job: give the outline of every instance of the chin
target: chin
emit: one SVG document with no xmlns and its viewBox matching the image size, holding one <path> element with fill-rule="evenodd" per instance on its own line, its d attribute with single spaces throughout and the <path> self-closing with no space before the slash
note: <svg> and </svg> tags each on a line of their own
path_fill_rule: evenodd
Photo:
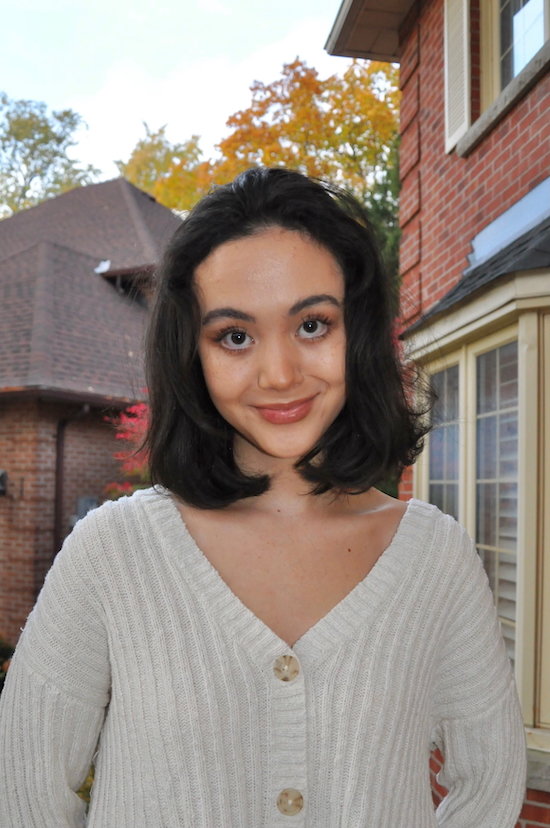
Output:
<svg viewBox="0 0 550 828">
<path fill-rule="evenodd" d="M 293 439 L 288 437 L 274 435 L 267 438 L 262 435 L 250 435 L 244 438 L 263 454 L 273 458 L 292 461 L 296 461 L 308 454 L 317 443 L 324 432 L 306 437 L 302 435 Z M 285 426 L 278 426 L 277 428 L 285 429 Z"/>
</svg>

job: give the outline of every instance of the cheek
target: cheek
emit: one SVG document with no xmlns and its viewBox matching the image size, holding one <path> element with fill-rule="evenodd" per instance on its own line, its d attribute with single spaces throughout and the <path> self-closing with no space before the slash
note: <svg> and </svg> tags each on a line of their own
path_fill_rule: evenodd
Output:
<svg viewBox="0 0 550 828">
<path fill-rule="evenodd" d="M 332 386 L 338 387 L 345 382 L 345 357 L 346 345 L 344 336 L 343 335 L 326 342 L 323 348 L 312 347 L 310 358 L 306 357 L 306 362 L 310 363 L 305 367 L 314 374 L 316 373 L 323 379 Z"/>
<path fill-rule="evenodd" d="M 203 348 L 199 347 L 199 354 L 206 386 L 214 403 L 219 404 L 228 403 L 239 396 L 246 382 L 246 369 L 240 357 L 221 354 L 208 347 Z"/>
</svg>

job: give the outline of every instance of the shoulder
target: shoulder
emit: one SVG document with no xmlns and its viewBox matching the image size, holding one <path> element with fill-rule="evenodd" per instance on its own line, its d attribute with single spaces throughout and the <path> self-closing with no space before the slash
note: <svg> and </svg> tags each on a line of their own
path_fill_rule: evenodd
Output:
<svg viewBox="0 0 550 828">
<path fill-rule="evenodd" d="M 72 572 L 85 580 L 86 572 L 91 573 L 94 582 L 102 572 L 107 575 L 110 568 L 119 566 L 124 559 L 139 558 L 147 548 L 158 547 L 162 537 L 163 528 L 174 509 L 169 494 L 164 490 L 150 488 L 135 492 L 132 496 L 106 502 L 90 512 L 76 524 L 56 558 L 51 571 L 52 575 L 63 572 Z"/>
<path fill-rule="evenodd" d="M 421 536 L 426 540 L 430 539 L 435 543 L 447 542 L 453 547 L 468 537 L 466 530 L 451 516 L 442 512 L 439 508 L 434 505 L 413 497 L 409 502 L 403 521 L 406 526 L 408 532 L 415 536 Z"/>
<path fill-rule="evenodd" d="M 92 510 L 82 519 L 77 522 L 70 537 L 74 536 L 84 542 L 90 538 L 96 541 L 104 536 L 105 531 L 111 536 L 115 536 L 142 522 L 149 520 L 151 515 L 160 505 L 172 502 L 169 494 L 165 489 L 151 487 L 146 489 L 139 489 L 130 496 L 124 496 L 115 501 L 106 501 L 100 506 Z"/>
<path fill-rule="evenodd" d="M 443 569 L 448 573 L 453 573 L 455 577 L 461 574 L 465 576 L 472 572 L 476 577 L 485 577 L 482 566 L 473 541 L 464 527 L 451 516 L 440 511 L 436 506 L 413 498 L 409 503 L 407 511 L 402 521 L 400 528 L 412 544 L 418 547 L 423 557 L 428 557 L 434 567 Z"/>
</svg>

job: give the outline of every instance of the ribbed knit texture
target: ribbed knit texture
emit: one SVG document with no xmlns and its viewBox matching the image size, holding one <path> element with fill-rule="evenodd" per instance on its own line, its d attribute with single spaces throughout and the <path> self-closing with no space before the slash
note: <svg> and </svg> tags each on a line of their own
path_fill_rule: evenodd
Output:
<svg viewBox="0 0 550 828">
<path fill-rule="evenodd" d="M 85 824 L 83 805 L 76 794 L 97 749 L 95 782 L 87 824 L 92 828 L 467 828 L 513 828 L 523 800 L 525 772 L 525 740 L 516 692 L 487 580 L 470 538 L 452 519 L 420 501 L 411 501 L 393 540 L 366 578 L 290 649 L 237 599 L 194 543 L 169 495 L 150 489 L 101 507 L 77 524 L 54 563 L 17 648 L 0 705 L 0 825 L 4 828 L 71 828 Z M 438 744 L 446 757 L 441 782 L 451 791 L 435 815 L 431 799 L 428 762 L 430 745 Z M 304 808 L 292 817 L 278 812 L 277 797 L 284 788 L 297 788 L 304 797 Z M 272 671 L 276 657 L 287 654 L 297 657 L 301 669 L 294 681 L 281 682 Z"/>
</svg>

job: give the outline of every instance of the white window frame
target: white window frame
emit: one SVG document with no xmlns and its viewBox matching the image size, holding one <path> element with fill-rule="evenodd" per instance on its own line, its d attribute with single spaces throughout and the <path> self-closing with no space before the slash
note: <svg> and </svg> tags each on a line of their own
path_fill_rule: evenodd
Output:
<svg viewBox="0 0 550 828">
<path fill-rule="evenodd" d="M 540 322 L 541 347 L 539 352 L 541 356 L 539 369 L 540 389 L 542 401 L 540 422 L 542 445 L 542 460 L 539 479 L 539 529 L 541 542 L 538 574 L 540 611 L 538 621 L 537 637 L 539 652 L 537 694 L 535 702 L 536 720 L 540 725 L 550 730 L 550 312 L 542 315 Z"/>
<path fill-rule="evenodd" d="M 482 114 L 502 93 L 500 73 L 500 0 L 483 0 L 480 4 L 480 70 L 481 110 Z M 544 38 L 545 42 L 550 39 L 550 0 L 544 0 Z"/>
</svg>

